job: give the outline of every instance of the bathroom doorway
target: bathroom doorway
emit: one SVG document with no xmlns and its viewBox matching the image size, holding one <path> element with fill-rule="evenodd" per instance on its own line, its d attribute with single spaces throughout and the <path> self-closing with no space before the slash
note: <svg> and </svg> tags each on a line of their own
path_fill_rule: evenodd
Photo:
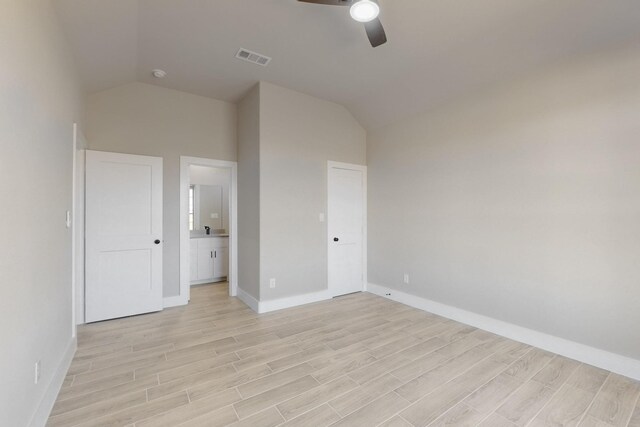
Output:
<svg viewBox="0 0 640 427">
<path fill-rule="evenodd" d="M 190 298 L 190 287 L 196 285 L 229 281 L 229 295 L 236 296 L 237 290 L 237 163 L 233 162 L 181 156 L 180 205 L 180 303 L 185 304 Z"/>
</svg>

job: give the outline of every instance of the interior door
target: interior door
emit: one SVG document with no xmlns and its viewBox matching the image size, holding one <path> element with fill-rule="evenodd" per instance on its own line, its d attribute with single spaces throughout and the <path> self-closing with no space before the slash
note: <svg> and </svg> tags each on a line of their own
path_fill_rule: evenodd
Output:
<svg viewBox="0 0 640 427">
<path fill-rule="evenodd" d="M 365 188 L 366 168 L 357 165 L 351 170 L 348 165 L 334 166 L 330 165 L 328 171 L 328 287 L 333 296 L 342 295 L 364 290 L 364 267 L 365 254 L 364 250 L 366 192 Z"/>
<path fill-rule="evenodd" d="M 87 322 L 91 322 L 162 310 L 162 260 L 163 256 L 162 239 L 162 158 L 92 151 L 86 151 L 86 302 L 85 313 Z"/>
</svg>

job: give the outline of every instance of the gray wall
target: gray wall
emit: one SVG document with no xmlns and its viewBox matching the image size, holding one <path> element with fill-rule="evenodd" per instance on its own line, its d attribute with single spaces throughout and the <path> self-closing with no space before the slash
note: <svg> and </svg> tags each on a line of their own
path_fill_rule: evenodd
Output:
<svg viewBox="0 0 640 427">
<path fill-rule="evenodd" d="M 326 223 L 319 222 L 319 213 L 326 213 L 326 188 L 327 160 L 364 164 L 366 160 L 366 132 L 345 108 L 337 104 L 267 83 L 260 82 L 260 300 L 267 300 L 319 291 L 327 289 L 327 236 Z M 269 287 L 269 278 L 275 278 L 277 282 L 275 290 Z"/>
<path fill-rule="evenodd" d="M 0 426 L 26 426 L 31 421 L 67 351 L 72 344 L 71 231 L 65 227 L 65 212 L 72 209 L 72 122 L 82 122 L 82 95 L 73 62 L 49 1 L 3 1 L 0 16 L 0 59 L 0 203 L 2 210 L 0 226 L 0 311 L 1 315 L 0 330 Z M 42 371 L 39 384 L 34 385 L 34 363 L 41 359 Z M 40 412 L 39 424 L 46 414 Z"/>
<path fill-rule="evenodd" d="M 140 83 L 132 83 L 88 96 L 86 134 L 90 149 L 95 150 L 164 157 L 163 192 L 164 263 L 163 267 L 164 297 L 179 295 L 179 198 L 180 156 L 190 156 L 235 161 L 237 150 L 236 136 L 237 122 L 236 106 L 225 102 Z"/>
<path fill-rule="evenodd" d="M 260 242 L 260 154 L 259 150 L 260 138 L 260 94 L 259 85 L 256 85 L 238 105 L 238 287 L 259 301 L 260 295 L 259 281 L 260 271 L 259 248 Z"/>
<path fill-rule="evenodd" d="M 369 281 L 540 331 L 635 358 L 640 358 L 640 167 L 640 50 L 631 50 L 583 58 L 507 86 L 492 89 L 432 113 L 424 114 L 372 133 L 368 141 L 369 197 Z M 411 284 L 402 285 L 403 272 L 410 273 Z"/>
</svg>

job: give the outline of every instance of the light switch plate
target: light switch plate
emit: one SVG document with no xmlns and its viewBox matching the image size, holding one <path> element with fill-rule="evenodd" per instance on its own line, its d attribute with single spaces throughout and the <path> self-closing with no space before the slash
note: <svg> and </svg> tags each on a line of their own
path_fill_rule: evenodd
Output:
<svg viewBox="0 0 640 427">
<path fill-rule="evenodd" d="M 325 214 L 323 213 L 319 213 L 319 222 L 321 222 L 321 223 L 325 221 Z"/>
<path fill-rule="evenodd" d="M 66 228 L 71 228 L 71 215 L 70 211 L 66 211 Z"/>
<path fill-rule="evenodd" d="M 217 213 L 211 213 L 210 216 L 211 219 L 217 219 L 219 218 L 219 214 Z"/>
</svg>

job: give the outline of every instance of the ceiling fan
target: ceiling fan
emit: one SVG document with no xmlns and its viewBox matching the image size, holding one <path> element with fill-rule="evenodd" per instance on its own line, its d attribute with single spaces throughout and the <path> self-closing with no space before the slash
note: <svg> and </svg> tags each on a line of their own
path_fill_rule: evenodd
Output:
<svg viewBox="0 0 640 427">
<path fill-rule="evenodd" d="M 364 24 L 366 32 L 372 47 L 377 47 L 387 42 L 385 31 L 379 18 L 378 17 L 380 10 L 377 0 L 298 0 L 298 1 L 323 5 L 342 6 L 350 6 L 350 14 L 353 19 Z"/>
</svg>

